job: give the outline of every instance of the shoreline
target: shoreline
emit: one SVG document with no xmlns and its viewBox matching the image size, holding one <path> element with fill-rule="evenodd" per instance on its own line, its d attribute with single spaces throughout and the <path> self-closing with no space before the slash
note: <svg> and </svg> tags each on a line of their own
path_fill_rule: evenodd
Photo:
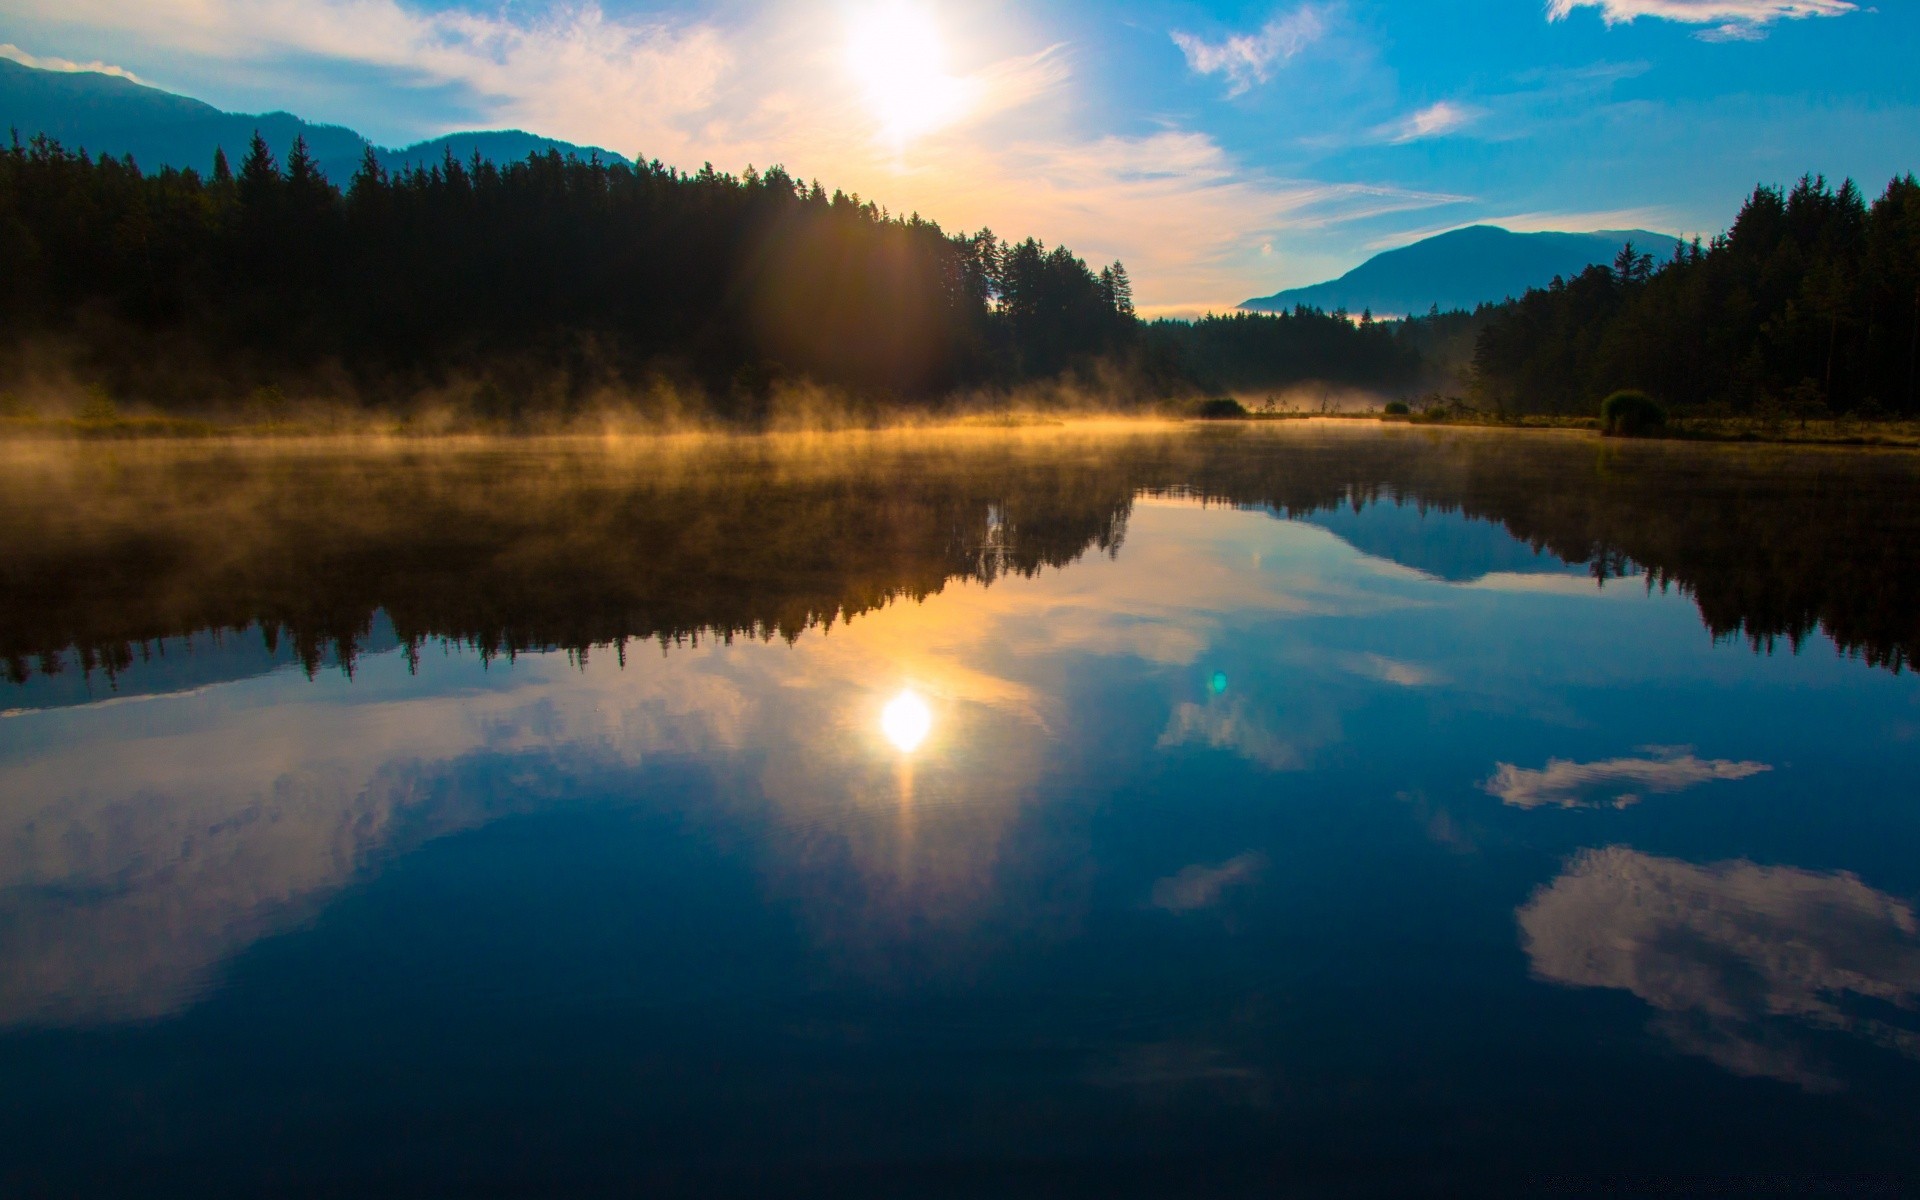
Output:
<svg viewBox="0 0 1920 1200">
<path fill-rule="evenodd" d="M 348 425 L 285 423 L 258 425 L 224 423 L 202 418 L 131 416 L 100 420 L 76 418 L 0 418 L 0 442 L 167 442 L 200 441 L 238 443 L 368 440 L 430 441 L 471 439 L 502 442 L 607 438 L 664 439 L 689 436 L 831 435 L 919 432 L 1034 432 L 1096 426 L 1232 426 L 1315 423 L 1423 428 L 1583 433 L 1608 442 L 1669 442 L 1903 450 L 1920 450 L 1920 421 L 1772 421 L 1760 418 L 1678 417 L 1657 431 L 1631 436 L 1605 434 L 1598 418 L 1538 415 L 1453 414 L 1435 417 L 1378 413 L 1249 413 L 1243 416 L 1212 418 L 1164 413 L 1009 412 L 873 425 L 757 428 L 701 425 L 662 427 L 608 425 L 544 430 L 452 426 L 428 428 L 404 419 Z"/>
</svg>

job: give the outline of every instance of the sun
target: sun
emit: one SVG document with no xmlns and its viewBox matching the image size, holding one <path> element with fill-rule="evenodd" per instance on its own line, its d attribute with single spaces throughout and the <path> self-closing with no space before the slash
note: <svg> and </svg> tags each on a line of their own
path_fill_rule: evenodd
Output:
<svg viewBox="0 0 1920 1200">
<path fill-rule="evenodd" d="M 913 140 L 948 125 L 963 115 L 970 103 L 968 84 L 950 74 L 946 42 L 931 10 L 907 0 L 886 0 L 850 12 L 846 63 L 884 137 L 897 151 Z"/>
<path fill-rule="evenodd" d="M 931 731 L 933 720 L 931 709 L 921 697 L 910 690 L 901 693 L 887 704 L 881 713 L 881 728 L 885 737 L 903 754 L 911 754 L 923 744 Z"/>
</svg>

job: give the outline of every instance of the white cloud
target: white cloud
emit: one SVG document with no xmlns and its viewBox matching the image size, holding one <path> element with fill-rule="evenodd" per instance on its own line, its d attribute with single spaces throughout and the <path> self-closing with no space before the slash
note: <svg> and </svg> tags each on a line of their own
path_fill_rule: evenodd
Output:
<svg viewBox="0 0 1920 1200">
<path fill-rule="evenodd" d="M 1308 763 L 1300 745 L 1268 728 L 1262 716 L 1254 713 L 1241 703 L 1212 703 L 1204 705 L 1186 702 L 1175 707 L 1166 728 L 1158 739 L 1157 748 L 1164 750 L 1197 745 L 1231 752 L 1239 757 L 1276 772 L 1304 770 Z"/>
<path fill-rule="evenodd" d="M 1229 96 L 1238 96 L 1269 80 L 1276 66 L 1289 61 L 1324 35 L 1327 22 L 1318 8 L 1308 6 L 1275 17 L 1256 33 L 1231 36 L 1220 42 L 1210 42 L 1190 33 L 1176 31 L 1170 36 L 1184 54 L 1191 70 L 1204 75 L 1223 74 L 1229 82 Z"/>
<path fill-rule="evenodd" d="M 1511 764 L 1499 763 L 1495 774 L 1482 784 L 1484 790 L 1512 806 L 1525 809 L 1553 806 L 1568 808 L 1609 806 L 1625 807 L 1637 802 L 1641 790 L 1663 795 L 1680 792 L 1707 782 L 1741 780 L 1772 770 L 1765 763 L 1699 759 L 1690 753 L 1662 751 L 1643 758 L 1622 758 L 1586 764 L 1552 758 L 1543 770 L 1523 769 Z"/>
<path fill-rule="evenodd" d="M 122 67 L 97 60 L 83 63 L 63 58 L 36 56 L 10 43 L 0 43 L 0 59 L 9 60 L 30 68 L 67 73 L 88 72 L 120 77 L 135 82 L 143 82 L 139 77 Z"/>
<path fill-rule="evenodd" d="M 448 10 L 425 13 L 390 0 L 155 0 L 133 6 L 111 0 L 22 0 L 25 13 L 57 26 L 80 27 L 120 35 L 147 52 L 256 66 L 275 63 L 291 77 L 311 71 L 316 64 L 390 71 L 405 87 L 461 91 L 490 125 L 522 127 L 631 152 L 672 153 L 690 146 L 684 119 L 709 107 L 734 55 L 721 30 L 708 23 L 610 17 L 595 4 L 553 9 L 530 21 L 506 14 Z"/>
<path fill-rule="evenodd" d="M 782 164 L 797 176 L 861 194 L 897 212 L 920 212 L 950 229 L 981 229 L 1067 245 L 1090 261 L 1127 261 L 1143 313 L 1178 308 L 1224 311 L 1266 286 L 1257 248 L 1278 234 L 1454 203 L 1462 197 L 1373 185 L 1276 178 L 1252 169 L 1206 134 L 1174 128 L 1139 136 L 1111 136 L 1077 126 L 1074 106 L 1058 102 L 1072 81 L 1073 49 L 1022 35 L 1016 22 L 944 22 L 946 89 L 965 100 L 906 138 L 847 62 L 846 25 L 797 8 L 777 7 L 727 21 L 609 13 L 595 5 L 428 12 L 391 0 L 15 0 L 23 15 L 112 48 L 138 70 L 228 82 L 247 78 L 246 103 L 282 108 L 301 95 L 302 117 L 356 125 L 377 138 L 405 140 L 462 129 L 513 127 L 696 169 L 709 160 L 725 171 Z M 1320 9 L 1302 7 L 1257 35 L 1193 52 L 1232 78 L 1254 79 L 1319 35 Z M 388 95 L 397 98 L 376 121 L 367 108 Z M 430 123 L 408 115 L 431 109 Z"/>
<path fill-rule="evenodd" d="M 1403 144 L 1426 139 L 1445 136 L 1459 131 L 1474 123 L 1484 114 L 1480 109 L 1450 101 L 1440 101 L 1380 128 L 1376 135 L 1395 144 Z"/>
<path fill-rule="evenodd" d="M 1217 906 L 1230 889 L 1253 881 L 1266 866 L 1265 856 L 1249 852 L 1217 865 L 1198 864 L 1185 868 L 1173 876 L 1159 880 L 1153 887 L 1150 902 L 1151 906 L 1171 913 L 1188 913 Z"/>
<path fill-rule="evenodd" d="M 1644 17 L 1707 27 L 1696 36 L 1713 41 L 1759 40 L 1765 37 L 1769 26 L 1778 21 L 1841 16 L 1861 11 L 1855 0 L 1548 0 L 1548 20 L 1565 20 L 1578 8 L 1597 8 L 1608 25 L 1631 22 Z"/>
<path fill-rule="evenodd" d="M 1393 659 L 1382 655 L 1368 653 L 1349 657 L 1345 661 L 1348 669 L 1361 676 L 1407 688 L 1417 688 L 1438 686 L 1446 682 L 1446 677 L 1439 671 L 1416 664 Z"/>
<path fill-rule="evenodd" d="M 1516 913 L 1535 976 L 1563 986 L 1628 990 L 1659 1013 L 1653 1026 L 1684 1052 L 1702 1056 L 1739 1075 L 1778 1078 L 1814 1090 L 1830 1090 L 1841 1084 L 1800 1031 L 1804 1027 L 1841 1032 L 1920 1059 L 1920 1034 L 1878 1018 L 1848 995 L 1911 1013 L 1920 999 L 1920 940 L 1912 907 L 1848 874 L 1824 874 L 1741 861 L 1705 867 L 1617 847 L 1583 853 Z"/>
</svg>

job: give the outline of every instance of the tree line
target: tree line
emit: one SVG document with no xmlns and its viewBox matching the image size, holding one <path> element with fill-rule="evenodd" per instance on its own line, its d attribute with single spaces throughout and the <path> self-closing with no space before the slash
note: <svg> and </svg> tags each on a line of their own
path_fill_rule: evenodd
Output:
<svg viewBox="0 0 1920 1200">
<path fill-rule="evenodd" d="M 1627 247 L 1612 266 L 1595 266 L 1497 309 L 1478 336 L 1473 361 L 1473 385 L 1493 405 L 1512 410 L 1589 413 L 1615 389 L 1641 389 L 1667 405 L 1706 413 L 1865 416 L 1920 413 L 1920 184 L 1910 175 L 1895 179 L 1871 205 L 1850 180 L 1834 188 L 1822 177 L 1806 176 L 1789 190 L 1760 186 L 1746 201 L 1729 231 L 1703 246 L 1697 239 L 1662 264 Z"/>
<path fill-rule="evenodd" d="M 237 169 L 217 153 L 208 170 L 142 171 L 135 162 L 16 136 L 0 154 L 0 393 L 28 386 L 51 368 L 121 401 L 190 414 L 289 391 L 394 408 L 422 395 L 448 397 L 484 420 L 512 424 L 585 412 L 603 395 L 671 396 L 726 419 L 761 419 L 782 387 L 820 386 L 874 410 L 934 405 L 953 394 L 1067 379 L 1095 388 L 1108 403 L 1235 392 L 1248 397 L 1306 384 L 1346 386 L 1398 398 L 1462 390 L 1500 411 L 1591 414 L 1609 391 L 1637 387 L 1670 406 L 1707 413 L 1920 413 L 1920 184 L 1906 175 L 1870 205 L 1851 182 L 1756 189 L 1727 233 L 1658 264 L 1635 251 L 1504 304 L 1392 322 L 1316 310 L 1141 322 L 1123 264 L 1093 269 L 1065 247 L 957 233 L 772 168 L 737 175 L 540 154 L 502 166 L 477 157 L 387 172 L 370 152 L 344 188 L 329 180 L 298 141 L 281 164 L 258 136 Z"/>
<path fill-rule="evenodd" d="M 1518 541 L 1589 569 L 1598 585 L 1677 588 L 1692 598 L 1713 637 L 1746 639 L 1758 650 L 1801 646 L 1820 633 L 1872 665 L 1904 671 L 1920 657 L 1920 467 L 1907 455 L 1865 455 L 1837 467 L 1829 454 L 1716 457 L 1709 472 L 1686 447 L 1596 448 L 1564 438 L 1257 436 L 1231 426 L 1199 439 L 1148 424 L 1134 431 L 1047 439 L 844 439 L 827 448 L 777 439 L 717 439 L 692 446 L 652 440 L 611 450 L 598 441 L 569 442 L 535 456 L 399 442 L 346 454 L 285 456 L 227 444 L 188 454 L 129 456 L 113 464 L 112 487 L 63 450 L 18 460 L 0 479 L 0 678 L 15 683 L 68 671 L 124 671 L 171 640 L 215 629 L 288 647 L 311 672 L 330 660 L 350 667 L 378 612 L 413 653 L 437 638 L 469 643 L 486 655 L 716 638 L 793 638 L 905 597 L 926 598 L 957 578 L 985 583 L 1061 567 L 1089 554 L 1121 554 L 1136 497 L 1144 493 L 1193 497 L 1295 517 L 1392 501 L 1497 521 Z"/>
<path fill-rule="evenodd" d="M 0 324 L 13 333 L 16 373 L 40 344 L 56 346 L 108 391 L 174 409 L 286 380 L 350 391 L 374 403 L 479 379 L 475 400 L 492 417 L 568 409 L 597 388 L 683 384 L 729 415 L 751 416 L 778 384 L 807 382 L 911 404 L 965 387 L 1008 386 L 1127 357 L 1138 333 L 1125 266 L 1091 269 L 1066 248 L 1000 240 L 990 231 L 955 236 L 917 215 L 898 217 L 857 196 L 802 183 L 781 169 L 684 173 L 654 161 L 631 166 L 546 153 L 503 166 L 476 158 L 388 173 L 370 153 L 343 190 L 326 178 L 300 142 L 281 165 L 258 136 L 236 170 L 218 153 L 209 170 L 143 172 L 130 158 L 90 157 L 44 138 L 15 138 L 0 158 Z"/>
</svg>

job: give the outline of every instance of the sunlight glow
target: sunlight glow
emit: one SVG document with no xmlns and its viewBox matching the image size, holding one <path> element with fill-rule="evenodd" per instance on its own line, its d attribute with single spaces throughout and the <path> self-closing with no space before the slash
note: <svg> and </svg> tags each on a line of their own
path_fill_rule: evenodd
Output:
<svg viewBox="0 0 1920 1200">
<path fill-rule="evenodd" d="M 879 4 L 858 9 L 850 14 L 846 61 L 886 139 L 897 152 L 914 139 L 944 127 L 963 116 L 972 103 L 970 83 L 949 74 L 945 41 L 931 11 L 908 0 L 886 0 Z"/>
<path fill-rule="evenodd" d="M 887 704 L 881 715 L 882 734 L 902 753 L 911 754 L 923 744 L 931 731 L 933 716 L 928 704 L 915 693 L 910 690 L 903 692 Z"/>
</svg>

